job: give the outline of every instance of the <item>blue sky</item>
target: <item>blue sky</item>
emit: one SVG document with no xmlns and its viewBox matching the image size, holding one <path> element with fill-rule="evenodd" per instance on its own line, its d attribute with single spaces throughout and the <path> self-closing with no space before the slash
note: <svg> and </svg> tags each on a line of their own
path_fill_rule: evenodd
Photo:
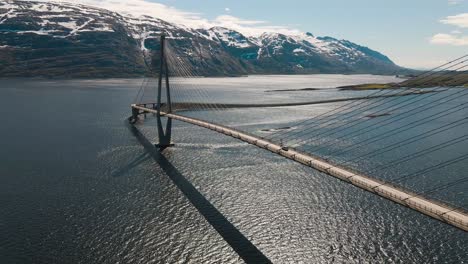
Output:
<svg viewBox="0 0 468 264">
<path fill-rule="evenodd" d="M 468 53 L 468 28 L 455 25 L 444 24 L 440 21 L 448 17 L 468 13 L 468 0 L 341 0 L 292 0 L 288 1 L 266 0 L 205 0 L 201 1 L 185 0 L 159 0 L 153 1 L 184 11 L 195 13 L 199 16 L 211 20 L 215 20 L 222 15 L 229 15 L 244 20 L 269 22 L 258 25 L 269 25 L 285 27 L 300 30 L 304 32 L 309 31 L 318 36 L 328 35 L 333 37 L 347 39 L 380 51 L 387 55 L 397 63 L 408 67 L 427 68 Z M 444 39 L 431 43 L 431 39 L 438 34 Z"/>
</svg>

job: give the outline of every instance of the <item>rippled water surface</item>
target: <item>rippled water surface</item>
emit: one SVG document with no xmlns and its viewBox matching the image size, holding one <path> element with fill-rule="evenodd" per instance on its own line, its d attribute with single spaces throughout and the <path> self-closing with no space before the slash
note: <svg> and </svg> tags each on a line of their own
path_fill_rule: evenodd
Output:
<svg viewBox="0 0 468 264">
<path fill-rule="evenodd" d="M 241 258 L 210 221 L 217 211 L 223 215 L 222 224 L 230 224 L 274 263 L 467 263 L 468 236 L 464 232 L 397 205 L 306 167 L 220 134 L 175 121 L 173 133 L 176 146 L 167 150 L 159 158 L 147 151 L 125 121 L 142 80 L 81 80 L 71 81 L 1 80 L 0 85 L 0 107 L 3 118 L 0 135 L 0 263 L 243 263 Z M 315 76 L 260 76 L 245 78 L 199 79 L 197 84 L 206 88 L 213 98 L 225 102 L 281 102 L 308 101 L 366 95 L 370 92 L 343 92 L 332 87 L 363 82 L 381 82 L 396 81 L 392 77 L 319 75 Z M 298 107 L 237 109 L 220 112 L 194 112 L 185 114 L 204 118 L 264 136 L 269 136 L 264 130 L 293 125 L 307 117 L 317 115 L 341 104 L 334 103 Z M 386 179 L 405 170 L 442 161 L 467 149 L 466 144 L 453 149 L 449 154 L 442 152 L 412 164 L 405 164 L 375 175 Z M 427 175 L 423 185 L 412 182 L 404 183 L 410 188 L 426 188 L 460 176 L 468 170 L 467 163 L 461 163 L 447 171 Z M 402 149 L 398 152 L 348 164 L 370 172 L 375 165 L 405 154 L 410 150 Z M 468 203 L 465 185 L 434 197 L 460 205 Z M 317 144 L 339 148 L 362 140 L 363 135 L 345 140 L 330 139 L 334 144 L 328 144 L 326 136 L 317 142 L 306 142 L 305 148 L 317 149 Z M 137 128 L 150 141 L 157 142 L 156 121 L 149 118 Z M 331 157 L 340 160 L 378 146 L 370 145 L 355 152 Z M 283 92 L 264 92 L 268 90 L 322 88 L 315 91 Z M 443 137 L 461 135 L 468 127 L 463 126 Z M 449 117 L 453 119 L 468 114 L 462 111 Z M 463 103 L 462 97 L 443 107 Z M 183 100 L 184 94 L 180 93 L 176 98 Z M 440 124 L 451 120 L 441 119 Z M 404 121 L 413 122 L 418 117 Z"/>
</svg>

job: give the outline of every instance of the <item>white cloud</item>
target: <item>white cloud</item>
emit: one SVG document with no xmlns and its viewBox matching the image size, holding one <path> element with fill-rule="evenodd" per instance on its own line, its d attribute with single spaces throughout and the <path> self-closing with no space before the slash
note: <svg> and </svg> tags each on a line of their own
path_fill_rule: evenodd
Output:
<svg viewBox="0 0 468 264">
<path fill-rule="evenodd" d="M 238 31 L 246 35 L 251 36 L 258 36 L 266 32 L 272 32 L 286 34 L 299 34 L 302 33 L 298 30 L 292 29 L 288 27 L 282 26 L 276 26 L 268 25 L 268 22 L 264 21 L 248 20 L 243 19 L 229 15 L 221 15 L 216 18 L 213 22 L 215 25 L 224 27 Z"/>
<path fill-rule="evenodd" d="M 232 10 L 230 8 L 226 7 L 225 10 L 226 12 L 230 12 Z"/>
<path fill-rule="evenodd" d="M 459 46 L 468 46 L 468 36 L 455 36 L 455 35 L 439 33 L 433 36 L 430 41 L 434 44 L 448 45 Z"/>
<path fill-rule="evenodd" d="M 468 36 L 465 36 L 461 30 L 456 29 L 452 30 L 450 34 L 442 33 L 437 34 L 433 36 L 429 41 L 433 44 L 445 45 L 460 46 L 468 46 Z M 450 25 L 455 26 L 461 28 L 468 28 L 468 13 L 463 13 L 461 14 L 452 16 L 448 16 L 447 18 L 440 20 L 441 23 Z"/>
<path fill-rule="evenodd" d="M 301 31 L 284 26 L 274 26 L 265 21 L 248 20 L 228 15 L 220 15 L 214 20 L 209 20 L 202 17 L 201 14 L 183 11 L 166 5 L 145 0 L 57 0 L 36 0 L 43 2 L 65 2 L 83 4 L 106 9 L 126 15 L 138 17 L 144 15 L 155 17 L 176 24 L 192 28 L 208 28 L 218 26 L 230 28 L 238 31 L 248 36 L 258 36 L 265 32 L 274 32 L 288 34 L 297 34 Z M 227 7 L 224 11 L 231 11 Z"/>
<path fill-rule="evenodd" d="M 468 28 L 468 13 L 463 13 L 461 14 L 456 15 L 452 16 L 449 16 L 446 18 L 439 21 L 445 24 L 452 25 L 462 28 Z"/>
<path fill-rule="evenodd" d="M 451 5 L 457 5 L 465 1 L 463 0 L 448 0 L 448 4 Z"/>
<path fill-rule="evenodd" d="M 199 13 L 186 12 L 163 4 L 145 1 L 146 0 L 72 0 L 45 0 L 47 2 L 67 2 L 75 4 L 82 4 L 110 10 L 124 15 L 137 17 L 145 15 L 155 17 L 167 21 L 190 27 L 206 27 L 210 22 L 201 17 Z M 40 1 L 45 1 L 43 0 L 37 0 Z"/>
</svg>

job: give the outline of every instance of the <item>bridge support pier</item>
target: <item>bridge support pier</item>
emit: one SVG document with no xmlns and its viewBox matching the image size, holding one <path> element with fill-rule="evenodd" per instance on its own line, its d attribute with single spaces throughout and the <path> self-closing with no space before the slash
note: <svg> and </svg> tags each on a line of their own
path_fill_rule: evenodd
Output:
<svg viewBox="0 0 468 264">
<path fill-rule="evenodd" d="M 158 117 L 157 120 L 158 131 L 159 143 L 154 145 L 157 147 L 161 149 L 162 150 L 175 145 L 171 142 L 171 138 L 172 118 L 167 118 L 166 127 L 165 131 L 164 129 L 162 121 L 160 117 Z"/>
<path fill-rule="evenodd" d="M 130 119 L 130 123 L 135 124 L 137 122 L 139 114 L 140 114 L 140 110 L 132 107 L 132 115 Z"/>
</svg>

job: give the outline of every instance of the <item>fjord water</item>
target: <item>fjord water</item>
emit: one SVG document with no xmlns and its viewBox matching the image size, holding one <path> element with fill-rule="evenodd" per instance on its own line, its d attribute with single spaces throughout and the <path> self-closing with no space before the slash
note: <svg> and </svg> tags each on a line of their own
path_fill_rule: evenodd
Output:
<svg viewBox="0 0 468 264">
<path fill-rule="evenodd" d="M 130 114 L 130 106 L 143 80 L 80 80 L 58 81 L 30 80 L 0 80 L 0 107 L 3 118 L 0 137 L 0 263 L 242 263 L 240 257 L 215 230 L 172 180 L 170 172 L 147 153 L 124 121 Z M 180 122 L 175 122 L 173 133 L 176 145 L 162 153 L 172 169 L 190 183 L 236 228 L 274 263 L 462 263 L 468 260 L 468 238 L 464 232 L 380 198 L 306 167 L 228 137 Z M 364 95 L 370 92 L 338 91 L 332 87 L 363 82 L 382 82 L 395 81 L 392 77 L 370 76 L 317 75 L 313 76 L 258 76 L 245 78 L 199 79 L 198 83 L 211 92 L 212 97 L 223 102 L 251 103 L 310 101 Z M 264 136 L 269 133 L 261 130 L 293 125 L 304 118 L 317 115 L 340 105 L 334 103 L 296 107 L 236 109 L 220 112 L 197 111 L 186 114 L 211 120 Z M 425 189 L 460 177 L 468 170 L 467 163 L 460 163 L 446 171 L 437 171 L 425 176 L 424 181 L 407 182 L 408 187 Z M 461 144 L 448 153 L 442 152 L 382 172 L 376 177 L 389 178 L 406 170 L 440 162 L 462 152 L 468 146 Z M 435 197 L 462 206 L 468 201 L 465 184 Z M 358 164 L 349 164 L 365 171 L 382 162 L 395 159 L 397 152 L 388 155 L 373 157 Z M 136 127 L 151 141 L 156 142 L 155 120 L 150 117 Z M 325 88 L 317 91 L 265 92 L 272 89 Z M 358 137 L 332 146 L 345 147 L 362 138 Z M 468 127 L 462 126 L 451 132 L 450 136 L 464 133 Z M 306 147 L 312 148 L 321 142 L 309 142 Z M 407 146 L 418 149 L 431 142 L 425 141 L 419 146 Z M 443 107 L 462 103 L 461 98 Z M 404 156 L 409 150 L 402 149 L 398 155 Z M 466 115 L 465 111 L 449 118 Z"/>
</svg>

